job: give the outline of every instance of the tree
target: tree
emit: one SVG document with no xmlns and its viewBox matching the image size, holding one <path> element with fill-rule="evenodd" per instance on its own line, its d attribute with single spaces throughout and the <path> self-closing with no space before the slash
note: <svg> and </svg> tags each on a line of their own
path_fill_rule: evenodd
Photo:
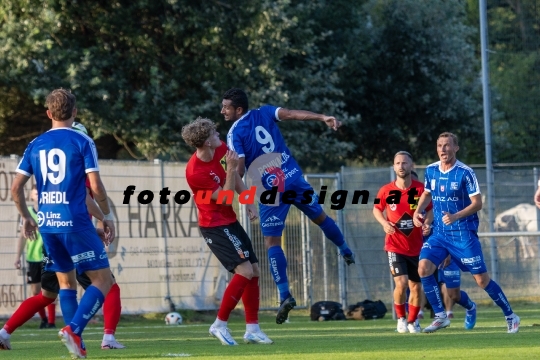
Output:
<svg viewBox="0 0 540 360">
<path fill-rule="evenodd" d="M 492 90 L 493 116 L 494 160 L 498 162 L 517 162 L 538 161 L 540 130 L 539 116 L 540 112 L 540 90 L 538 86 L 540 82 L 540 35 L 538 31 L 538 20 L 540 16 L 540 0 L 499 0 L 488 2 L 490 77 Z"/>
<path fill-rule="evenodd" d="M 368 58 L 370 62 L 351 63 L 351 67 L 345 72 L 340 84 L 345 94 L 353 94 L 346 98 L 345 110 L 352 114 L 361 114 L 363 120 L 349 124 L 345 139 L 357 145 L 355 157 L 360 161 L 390 161 L 394 153 L 400 150 L 408 150 L 420 161 L 428 161 L 434 158 L 434 144 L 437 137 L 442 131 L 450 131 L 465 139 L 472 139 L 472 146 L 465 142 L 461 143 L 460 159 L 483 158 L 483 147 L 478 147 L 478 141 L 482 138 L 481 105 L 479 73 L 479 60 L 475 58 L 474 47 L 468 41 L 475 30 L 465 24 L 465 8 L 462 2 L 435 0 L 372 0 L 363 5 L 357 33 L 365 32 L 368 37 L 367 46 L 360 51 L 349 45 L 349 58 Z M 363 79 L 362 83 L 355 83 L 353 74 L 357 74 Z"/>
<path fill-rule="evenodd" d="M 287 1 L 249 0 L 236 7 L 229 1 L 101 1 L 86 2 L 42 0 L 18 0 L 1 6 L 0 49 L 0 84 L 24 94 L 38 104 L 43 104 L 45 96 L 52 87 L 70 87 L 77 96 L 80 119 L 97 138 L 110 134 L 135 157 L 155 158 L 159 156 L 180 159 L 191 152 L 180 137 L 180 130 L 183 125 L 201 115 L 220 121 L 219 108 L 222 92 L 233 86 L 243 87 L 250 92 L 254 105 L 263 101 L 286 100 L 285 104 L 298 105 L 305 99 L 324 98 L 326 92 L 336 91 L 330 88 L 307 89 L 300 94 L 289 97 L 283 83 L 287 73 L 282 71 L 282 60 L 288 56 L 300 61 L 295 67 L 288 68 L 288 75 L 299 69 L 296 80 L 318 85 L 327 73 L 313 48 L 314 33 L 302 30 L 294 17 L 288 16 L 295 11 Z M 332 146 L 332 140 L 318 139 L 320 147 Z M 292 34 L 296 35 L 295 44 L 287 36 Z"/>
</svg>

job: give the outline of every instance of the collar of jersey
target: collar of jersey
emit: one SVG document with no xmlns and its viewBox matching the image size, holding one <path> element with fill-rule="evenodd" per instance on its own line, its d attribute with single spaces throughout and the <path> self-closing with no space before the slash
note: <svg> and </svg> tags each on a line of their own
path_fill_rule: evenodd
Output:
<svg viewBox="0 0 540 360">
<path fill-rule="evenodd" d="M 61 127 L 57 128 L 52 128 L 47 131 L 62 130 L 68 130 L 77 131 L 75 130 L 74 130 L 70 127 Z"/>
<path fill-rule="evenodd" d="M 244 119 L 251 111 L 250 109 L 249 111 L 240 118 L 236 121 L 240 121 Z"/>
<path fill-rule="evenodd" d="M 456 159 L 456 161 L 454 165 L 449 169 L 447 171 L 443 171 L 441 168 L 442 163 L 439 160 L 439 167 L 438 165 L 439 170 L 442 174 L 446 174 L 448 173 L 455 168 L 458 164 L 459 160 Z"/>
</svg>

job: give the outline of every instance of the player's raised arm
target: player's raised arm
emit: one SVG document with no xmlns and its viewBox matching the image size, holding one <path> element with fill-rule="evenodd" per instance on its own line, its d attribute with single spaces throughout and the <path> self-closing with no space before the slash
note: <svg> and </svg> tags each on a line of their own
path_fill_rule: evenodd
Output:
<svg viewBox="0 0 540 360">
<path fill-rule="evenodd" d="M 284 121 L 291 120 L 310 121 L 308 120 L 320 121 L 325 122 L 327 126 L 335 130 L 337 130 L 341 126 L 341 122 L 334 117 L 303 110 L 292 110 L 284 108 L 279 108 L 278 113 L 279 120 Z"/>
<path fill-rule="evenodd" d="M 247 210 L 250 221 L 254 221 L 258 218 L 258 214 L 257 207 L 255 204 L 246 204 L 246 210 Z M 248 190 L 245 184 L 240 176 L 238 172 L 236 174 L 236 183 L 235 188 L 237 193 L 240 194 L 244 191 Z M 240 161 L 244 158 L 239 158 Z M 240 168 L 240 165 L 238 165 L 237 168 Z"/>
<path fill-rule="evenodd" d="M 217 201 L 219 197 L 221 191 L 226 191 L 231 190 L 234 192 L 237 186 L 236 178 L 237 176 L 238 158 L 238 154 L 234 151 L 228 149 L 225 156 L 227 168 L 227 172 L 223 188 L 219 187 L 213 192 L 212 196 L 212 200 Z M 227 203 L 224 196 L 220 205 L 232 206 L 232 203 Z"/>
</svg>

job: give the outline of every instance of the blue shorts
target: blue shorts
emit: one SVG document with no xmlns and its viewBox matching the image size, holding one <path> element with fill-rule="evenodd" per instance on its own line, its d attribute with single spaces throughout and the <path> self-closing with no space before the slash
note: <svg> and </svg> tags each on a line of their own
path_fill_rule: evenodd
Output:
<svg viewBox="0 0 540 360">
<path fill-rule="evenodd" d="M 479 274 L 487 272 L 480 243 L 476 231 L 468 230 L 470 231 L 450 231 L 442 233 L 433 233 L 423 245 L 420 255 L 420 260 L 425 259 L 430 260 L 438 267 L 450 253 L 452 259 L 461 271 L 468 272 L 472 274 Z"/>
<path fill-rule="evenodd" d="M 79 232 L 65 233 L 41 233 L 43 242 L 50 261 L 47 263 L 46 270 L 50 271 L 66 273 L 76 268 L 79 275 L 86 271 L 97 270 L 109 267 L 108 257 L 104 245 L 94 229 Z"/>
<path fill-rule="evenodd" d="M 286 204 L 282 202 L 282 197 L 283 193 L 280 193 L 280 202 L 278 206 L 270 206 L 259 203 L 260 221 L 262 232 L 264 236 L 281 236 L 285 225 L 285 220 L 291 205 L 295 206 L 306 215 L 309 219 L 314 220 L 324 211 L 318 201 L 318 197 L 311 186 L 303 177 L 300 177 L 292 183 L 285 186 L 285 191 L 292 191 L 296 192 L 296 197 L 290 201 L 294 204 Z M 301 202 L 306 200 L 303 193 L 307 191 L 312 191 L 311 200 L 309 204 L 302 204 Z"/>
<path fill-rule="evenodd" d="M 443 269 L 438 269 L 438 278 L 439 283 L 445 283 L 447 288 L 459 288 L 460 284 L 461 274 L 460 269 L 454 260 L 452 259 L 449 265 Z"/>
</svg>

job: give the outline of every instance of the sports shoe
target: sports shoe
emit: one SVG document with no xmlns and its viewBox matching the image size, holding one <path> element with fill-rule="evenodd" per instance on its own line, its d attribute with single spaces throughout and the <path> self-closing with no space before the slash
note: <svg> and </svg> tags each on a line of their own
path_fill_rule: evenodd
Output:
<svg viewBox="0 0 540 360">
<path fill-rule="evenodd" d="M 55 324 L 47 323 L 46 328 L 49 329 L 56 329 L 56 325 Z"/>
<path fill-rule="evenodd" d="M 58 335 L 62 342 L 67 348 L 70 354 L 72 359 L 85 359 L 87 353 L 81 338 L 73 333 L 69 325 L 63 328 L 59 331 Z"/>
<path fill-rule="evenodd" d="M 448 312 L 447 314 L 447 318 L 452 319 L 454 318 L 454 316 L 453 312 Z"/>
<path fill-rule="evenodd" d="M 10 337 L 8 336 L 7 338 L 0 336 L 0 350 L 11 350 Z"/>
<path fill-rule="evenodd" d="M 211 335 L 217 338 L 223 345 L 234 346 L 234 345 L 238 345 L 237 343 L 232 337 L 228 328 L 221 328 L 215 327 L 212 325 L 209 330 L 210 335 Z"/>
<path fill-rule="evenodd" d="M 353 253 L 352 252 L 349 254 L 343 255 L 343 258 L 347 266 L 348 265 L 355 264 L 355 257 Z"/>
<path fill-rule="evenodd" d="M 413 323 L 408 323 L 407 325 L 407 329 L 409 333 L 421 333 L 422 331 L 421 327 L 420 326 L 417 322 Z"/>
<path fill-rule="evenodd" d="M 514 314 L 509 317 L 506 317 L 507 327 L 508 328 L 507 333 L 516 333 L 519 331 L 520 321 L 520 317 L 515 314 Z"/>
<path fill-rule="evenodd" d="M 405 318 L 403 317 L 401 318 L 399 318 L 397 322 L 397 332 L 400 333 L 407 333 L 407 322 Z"/>
<path fill-rule="evenodd" d="M 447 318 L 438 318 L 436 317 L 434 321 L 433 321 L 431 325 L 423 329 L 424 334 L 425 333 L 432 333 L 440 329 L 450 326 L 451 321 Z"/>
<path fill-rule="evenodd" d="M 274 343 L 266 334 L 261 331 L 258 331 L 254 333 L 248 332 L 245 333 L 243 338 L 245 343 L 250 344 L 272 344 Z"/>
<path fill-rule="evenodd" d="M 116 349 L 125 349 L 125 346 L 118 342 L 116 340 L 108 341 L 102 341 L 101 345 L 101 349 L 103 350 Z"/>
<path fill-rule="evenodd" d="M 39 329 L 46 329 L 48 324 L 48 320 L 44 319 L 42 319 L 40 324 Z"/>
<path fill-rule="evenodd" d="M 466 313 L 464 323 L 464 328 L 468 330 L 472 330 L 475 326 L 476 322 L 476 316 L 477 310 L 475 302 L 474 304 L 473 309 L 469 310 L 466 311 Z"/>
<path fill-rule="evenodd" d="M 288 297 L 288 298 L 281 302 L 280 307 L 277 313 L 276 318 L 276 322 L 277 324 L 281 324 L 287 320 L 289 312 L 296 306 L 296 300 L 291 296 Z"/>
<path fill-rule="evenodd" d="M 421 320 L 425 318 L 424 317 L 423 311 L 422 311 L 418 313 L 417 319 Z"/>
</svg>

